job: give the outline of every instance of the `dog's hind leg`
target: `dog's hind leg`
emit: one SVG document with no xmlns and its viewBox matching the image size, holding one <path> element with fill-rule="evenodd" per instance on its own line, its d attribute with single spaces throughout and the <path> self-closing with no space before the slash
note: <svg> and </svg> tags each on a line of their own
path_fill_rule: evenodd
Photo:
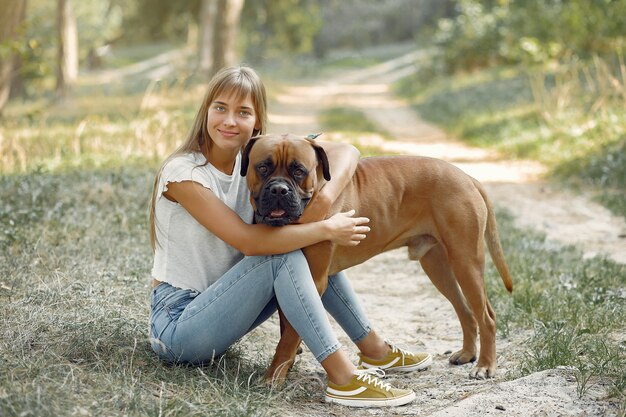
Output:
<svg viewBox="0 0 626 417">
<path fill-rule="evenodd" d="M 495 376 L 496 364 L 496 326 L 495 313 L 487 299 L 484 284 L 484 251 L 481 247 L 471 253 L 466 252 L 459 254 L 451 253 L 449 256 L 450 264 L 469 306 L 478 325 L 480 337 L 480 353 L 477 364 L 470 373 L 470 377 L 477 378 L 487 378 Z"/>
<path fill-rule="evenodd" d="M 477 324 L 463 294 L 460 289 L 455 276 L 449 264 L 444 248 L 440 244 L 435 246 L 419 259 L 424 270 L 434 285 L 451 303 L 458 317 L 463 333 L 463 345 L 462 349 L 452 354 L 449 359 L 450 364 L 459 365 L 475 361 L 476 355 Z"/>
</svg>

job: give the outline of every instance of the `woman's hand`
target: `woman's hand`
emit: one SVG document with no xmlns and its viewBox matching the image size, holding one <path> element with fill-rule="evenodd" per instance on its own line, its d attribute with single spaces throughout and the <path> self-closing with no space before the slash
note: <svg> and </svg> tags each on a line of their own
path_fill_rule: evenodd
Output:
<svg viewBox="0 0 626 417">
<path fill-rule="evenodd" d="M 339 213 L 336 214 L 324 221 L 329 228 L 331 236 L 330 239 L 333 243 L 344 246 L 356 246 L 366 237 L 366 233 L 370 231 L 370 227 L 366 225 L 370 221 L 369 218 L 363 217 L 353 217 L 355 213 L 354 209 L 347 212 Z"/>
</svg>

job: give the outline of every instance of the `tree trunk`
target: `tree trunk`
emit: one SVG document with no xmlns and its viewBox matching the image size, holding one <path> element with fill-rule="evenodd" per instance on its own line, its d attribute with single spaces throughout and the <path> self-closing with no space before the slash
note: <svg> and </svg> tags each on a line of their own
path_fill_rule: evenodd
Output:
<svg viewBox="0 0 626 417">
<path fill-rule="evenodd" d="M 9 98 L 9 100 L 19 97 L 24 98 L 26 95 L 26 91 L 24 79 L 22 74 L 24 62 L 23 60 L 22 53 L 15 53 L 13 59 L 13 65 L 11 81 L 11 88 Z M 19 18 L 18 28 L 21 27 L 26 18 L 27 0 L 22 0 L 21 16 Z"/>
<path fill-rule="evenodd" d="M 218 3 L 213 36 L 213 58 L 212 73 L 215 73 L 223 67 L 235 64 L 237 60 L 237 53 L 236 49 L 237 43 L 237 39 L 239 32 L 240 18 L 244 3 L 244 0 L 219 0 Z"/>
<path fill-rule="evenodd" d="M 11 44 L 15 39 L 19 27 L 24 16 L 25 4 L 25 0 L 0 0 L 0 10 L 3 10 L 0 14 L 0 53 L 0 84 L 0 114 L 6 104 L 10 95 L 15 55 L 12 50 Z"/>
<path fill-rule="evenodd" d="M 199 20 L 198 45 L 198 70 L 206 74 L 211 70 L 212 60 L 212 54 L 214 27 L 216 20 L 217 9 L 219 0 L 202 0 Z"/>
<path fill-rule="evenodd" d="M 78 72 L 78 39 L 76 21 L 71 5 L 71 0 L 58 0 L 57 20 L 58 40 L 57 69 L 57 82 L 56 86 L 57 92 L 63 97 L 66 93 L 69 85 L 77 78 Z"/>
</svg>

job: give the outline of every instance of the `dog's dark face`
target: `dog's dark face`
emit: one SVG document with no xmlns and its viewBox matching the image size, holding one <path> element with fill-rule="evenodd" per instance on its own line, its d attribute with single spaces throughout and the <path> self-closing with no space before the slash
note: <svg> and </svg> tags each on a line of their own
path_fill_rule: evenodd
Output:
<svg viewBox="0 0 626 417">
<path fill-rule="evenodd" d="M 251 195 L 251 200 L 254 210 L 256 223 L 274 226 L 282 226 L 297 222 L 309 201 L 315 196 L 323 177 L 327 182 L 330 178 L 328 162 L 326 155 L 323 149 L 313 141 L 307 138 L 290 135 L 283 135 L 277 136 L 268 135 L 251 139 L 243 152 L 241 174 L 246 176 Z"/>
</svg>

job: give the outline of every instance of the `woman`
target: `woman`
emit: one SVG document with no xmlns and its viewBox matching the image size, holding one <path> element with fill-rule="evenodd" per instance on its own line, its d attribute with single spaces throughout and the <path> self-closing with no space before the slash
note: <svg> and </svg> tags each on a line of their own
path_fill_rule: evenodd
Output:
<svg viewBox="0 0 626 417">
<path fill-rule="evenodd" d="M 151 298 L 150 333 L 152 349 L 165 361 L 197 364 L 206 363 L 225 352 L 228 347 L 272 315 L 279 305 L 289 321 L 328 374 L 327 401 L 351 406 L 378 406 L 406 404 L 415 398 L 413 391 L 396 389 L 378 379 L 370 368 L 386 367 L 390 370 L 417 370 L 426 368 L 432 360 L 428 354 L 412 354 L 388 344 L 373 331 L 344 273 L 331 277 L 328 289 L 320 300 L 301 248 L 326 240 L 342 245 L 358 245 L 366 236 L 368 218 L 354 217 L 354 210 L 324 219 L 328 209 L 343 189 L 356 169 L 359 153 L 351 145 L 321 143 L 327 153 L 334 177 L 321 191 L 320 195 L 305 212 L 305 223 L 276 228 L 251 223 L 253 215 L 245 179 L 240 176 L 241 151 L 250 138 L 265 132 L 267 118 L 265 89 L 257 74 L 248 67 L 224 68 L 212 79 L 186 142 L 165 161 L 155 180 L 150 218 L 151 239 L 155 253 L 152 274 L 153 291 Z M 360 369 L 356 369 L 340 346 L 327 318 L 326 309 L 332 314 L 360 349 Z"/>
</svg>

